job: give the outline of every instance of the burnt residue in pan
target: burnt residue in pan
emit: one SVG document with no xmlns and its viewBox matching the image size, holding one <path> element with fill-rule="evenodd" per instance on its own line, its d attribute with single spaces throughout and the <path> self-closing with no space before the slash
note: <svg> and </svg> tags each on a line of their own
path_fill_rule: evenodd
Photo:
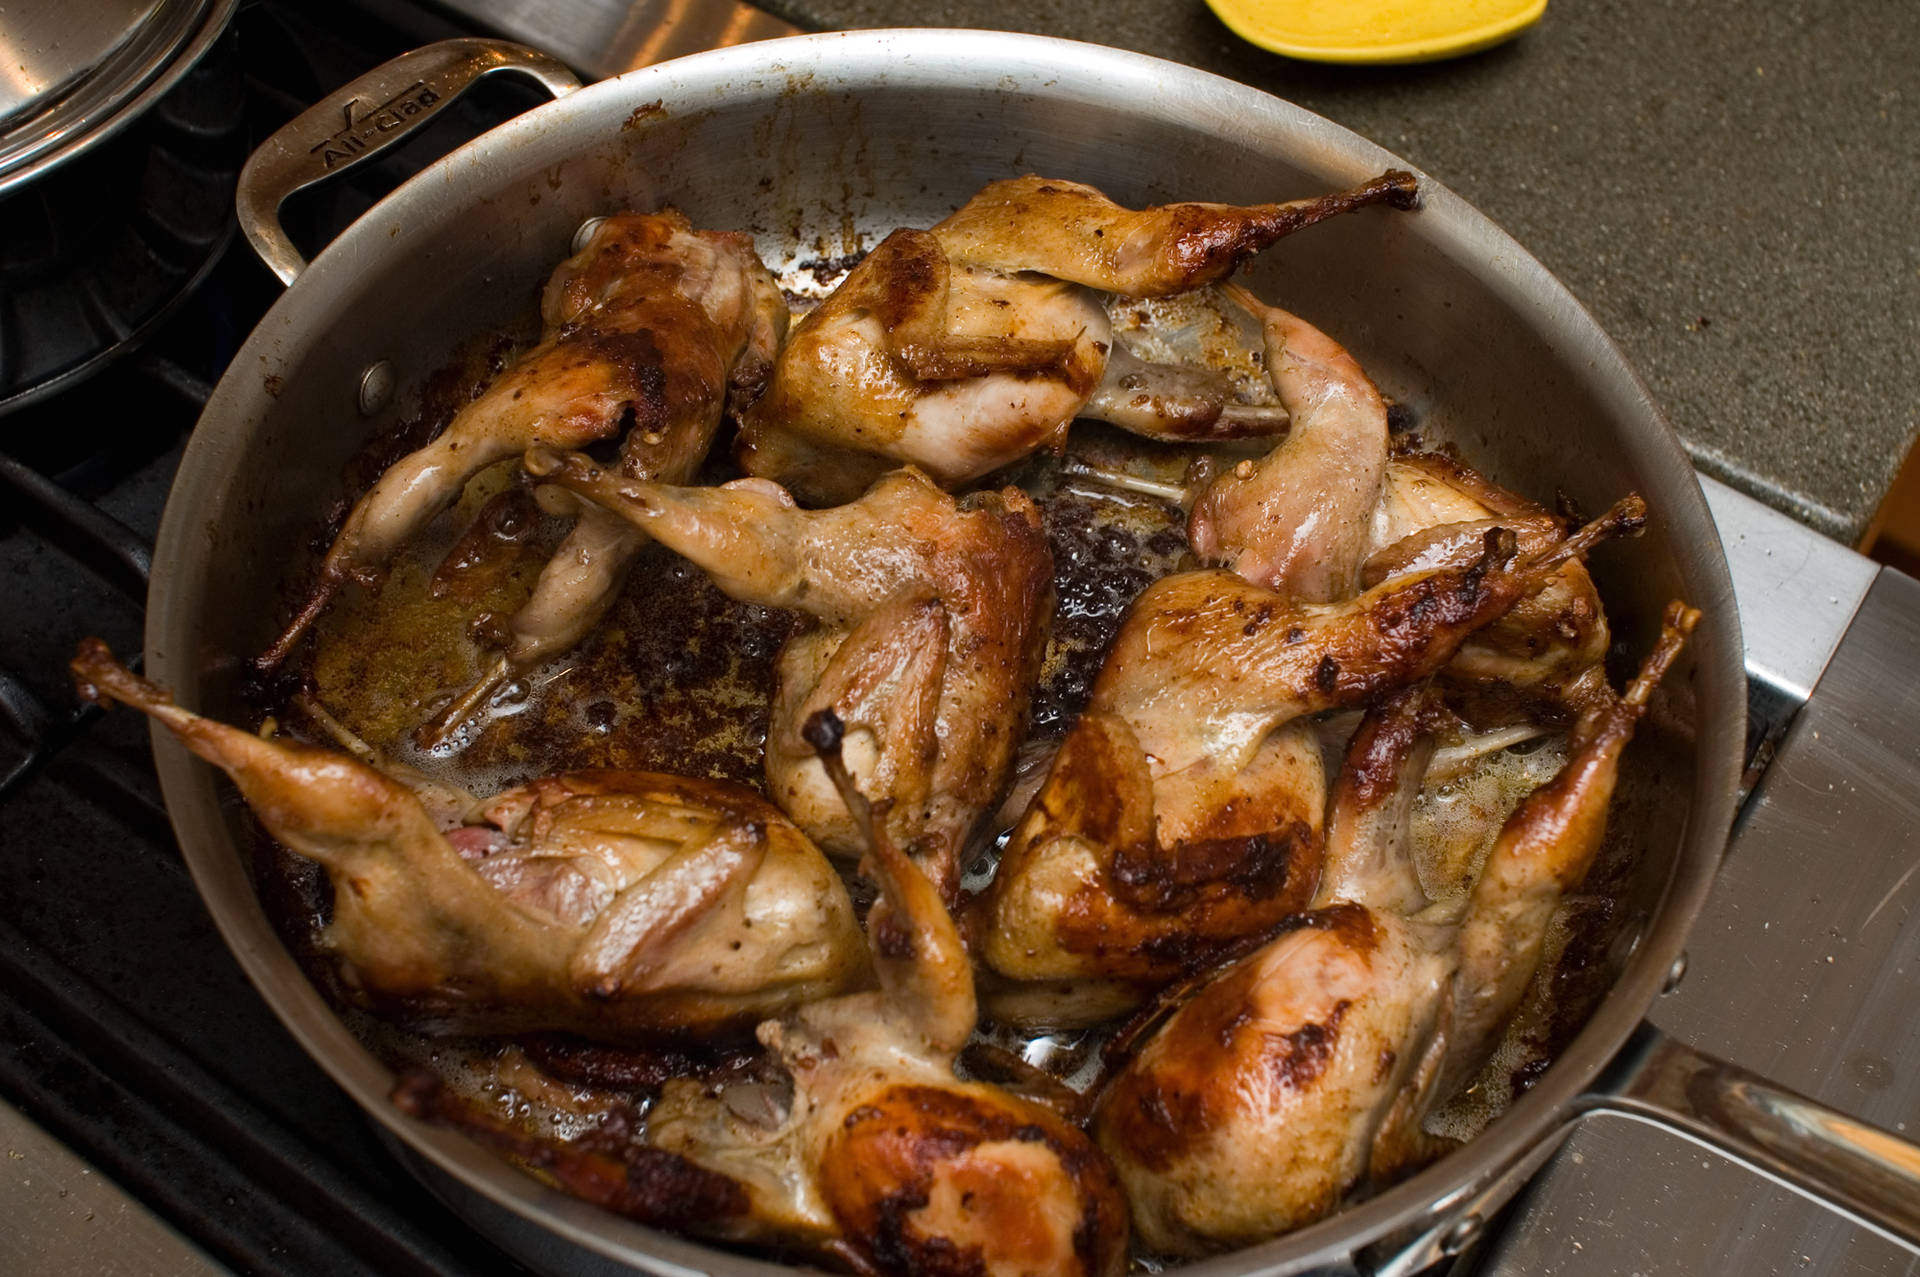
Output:
<svg viewBox="0 0 1920 1277">
<path fill-rule="evenodd" d="M 474 725 L 436 752 L 417 748 L 412 733 L 493 660 L 501 621 L 520 607 L 568 524 L 540 512 L 514 462 L 476 477 L 459 504 L 405 551 L 377 583 L 344 592 L 301 655 L 254 706 L 279 727 L 320 743 L 335 743 L 300 703 L 303 694 L 378 753 L 485 796 L 542 774 L 585 767 L 635 768 L 733 780 L 763 791 L 762 755 L 780 647 L 810 622 L 796 613 L 733 602 L 687 562 L 656 546 L 643 552 L 608 617 L 580 648 L 504 687 Z M 1184 537 L 1185 513 L 1172 502 L 1103 487 L 1051 456 L 1039 456 L 981 486 L 1016 483 L 1043 511 L 1055 563 L 1056 614 L 1031 718 L 1029 747 L 1044 757 L 1086 704 L 1102 658 L 1132 600 L 1153 580 L 1193 564 Z M 477 1095 L 511 1099 L 537 1123 L 564 1125 L 534 1079 L 621 1095 L 640 1107 L 661 1078 L 683 1068 L 750 1067 L 729 1050 L 649 1048 L 626 1052 L 555 1039 L 532 1042 L 421 1037 L 372 1018 L 326 957 L 321 938 L 330 910 L 326 880 L 316 867 L 258 835 L 256 863 L 263 904 L 315 983 L 375 1052 L 397 1068 L 427 1065 Z M 1543 972 L 1499 1055 L 1464 1099 L 1434 1117 L 1446 1135 L 1471 1136 L 1525 1090 L 1586 1021 L 1617 979 L 1634 910 L 1619 903 L 1638 879 L 1634 848 L 1649 844 L 1655 795 L 1634 796 L 1585 890 L 1567 900 Z M 371 442 L 343 476 L 346 497 L 357 496 L 396 458 L 430 438 L 505 364 L 511 342 L 494 335 L 474 343 L 424 388 L 418 412 Z M 1027 1036 L 986 1024 L 983 1040 L 1078 1089 L 1097 1083 L 1100 1034 Z M 1084 422 L 1073 431 L 1072 454 L 1097 468 L 1125 470 L 1176 490 L 1193 455 L 1142 443 Z M 700 481 L 734 478 L 718 462 Z"/>
</svg>

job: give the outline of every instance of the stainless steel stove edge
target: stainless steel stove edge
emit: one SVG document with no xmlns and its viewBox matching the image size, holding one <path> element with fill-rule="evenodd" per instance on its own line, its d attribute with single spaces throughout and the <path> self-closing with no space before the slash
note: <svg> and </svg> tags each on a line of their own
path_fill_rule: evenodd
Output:
<svg viewBox="0 0 1920 1277">
<path fill-rule="evenodd" d="M 1880 565 L 1704 473 L 1699 478 L 1727 554 L 1741 620 L 1748 675 L 1797 704 L 1806 703 L 1879 572 Z"/>
<path fill-rule="evenodd" d="M 1800 669 L 1811 695 L 1796 711 L 1733 839 L 1711 895 L 1690 936 L 1684 980 L 1652 1008 L 1648 1018 L 1681 1042 L 1755 1069 L 1772 1080 L 1910 1140 L 1920 1126 L 1920 847 L 1920 581 L 1838 549 L 1789 521 L 1794 536 L 1764 554 L 1729 544 L 1744 618 L 1777 607 L 1788 620 L 1811 592 L 1809 647 L 1819 640 L 1822 659 Z M 1711 1272 L 1904 1276 L 1920 1273 L 1920 1254 L 1868 1231 L 1673 1135 L 1629 1120 L 1606 1118 L 1582 1124 L 1520 1198 L 1470 1271 L 1500 1277 L 1634 1273 L 1654 1277 Z M 1825 647 L 1827 624 L 1845 608 L 1839 642 Z"/>
</svg>

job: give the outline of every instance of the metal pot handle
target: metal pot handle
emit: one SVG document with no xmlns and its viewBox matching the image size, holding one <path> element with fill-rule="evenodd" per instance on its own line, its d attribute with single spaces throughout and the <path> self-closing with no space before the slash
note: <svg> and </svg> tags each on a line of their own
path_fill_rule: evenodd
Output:
<svg viewBox="0 0 1920 1277">
<path fill-rule="evenodd" d="M 1905 1247 L 1920 1249 L 1920 1146 L 1829 1108 L 1740 1067 L 1688 1047 L 1644 1020 L 1574 1107 L 1564 1124 L 1541 1141 L 1526 1143 L 1480 1183 L 1434 1205 L 1420 1232 L 1380 1244 L 1375 1253 L 1356 1255 L 1356 1271 L 1371 1277 L 1414 1277 L 1461 1253 L 1582 1120 L 1600 1114 L 1642 1121 L 1705 1146 Z"/>
<path fill-rule="evenodd" d="M 1605 1070 L 1585 1100 L 1587 1113 L 1609 1113 L 1641 1120 L 1704 1145 L 1900 1244 L 1920 1251 L 1920 1146 L 1846 1115 L 1734 1065 L 1689 1047 L 1644 1022 Z"/>
<path fill-rule="evenodd" d="M 291 284 L 308 264 L 279 223 L 279 207 L 294 193 L 371 158 L 416 131 L 479 79 L 501 71 L 530 76 L 558 99 L 581 87 L 580 79 L 553 57 L 508 41 L 462 37 L 407 52 L 370 71 L 308 108 L 255 150 L 241 172 L 236 193 L 239 225 L 260 258 L 284 283 Z"/>
</svg>

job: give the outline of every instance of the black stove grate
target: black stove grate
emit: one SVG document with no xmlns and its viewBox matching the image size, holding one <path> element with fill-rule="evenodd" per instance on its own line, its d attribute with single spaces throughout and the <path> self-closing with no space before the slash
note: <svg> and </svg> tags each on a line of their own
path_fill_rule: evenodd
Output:
<svg viewBox="0 0 1920 1277">
<path fill-rule="evenodd" d="M 0 414 L 48 397 L 87 377 L 158 330 L 219 259 L 235 228 L 231 192 L 248 145 L 236 36 L 230 32 L 151 110 L 122 135 L 0 199 Z"/>
</svg>

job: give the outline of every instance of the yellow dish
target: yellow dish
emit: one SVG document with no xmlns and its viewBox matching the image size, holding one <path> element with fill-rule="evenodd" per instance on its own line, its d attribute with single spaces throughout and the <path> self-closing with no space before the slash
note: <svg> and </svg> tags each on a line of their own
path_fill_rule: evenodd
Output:
<svg viewBox="0 0 1920 1277">
<path fill-rule="evenodd" d="M 1264 49 L 1299 59 L 1351 63 L 1399 63 L 1435 60 L 1479 51 L 1513 37 L 1540 19 L 1546 7 L 1546 0 L 1206 0 L 1217 16 L 1237 35 Z"/>
</svg>

